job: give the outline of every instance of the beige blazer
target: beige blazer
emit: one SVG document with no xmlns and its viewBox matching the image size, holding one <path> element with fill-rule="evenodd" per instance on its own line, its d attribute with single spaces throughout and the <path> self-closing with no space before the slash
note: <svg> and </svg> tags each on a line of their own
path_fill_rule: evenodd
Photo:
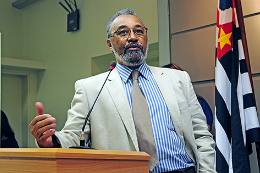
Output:
<svg viewBox="0 0 260 173">
<path fill-rule="evenodd" d="M 198 102 L 195 94 L 188 74 L 182 71 L 164 68 L 153 67 L 149 66 L 155 80 L 162 94 L 168 108 L 177 133 L 183 143 L 188 154 L 195 163 L 198 172 L 214 172 L 213 167 L 215 155 L 215 144 L 210 133 L 207 131 L 206 119 L 201 107 Z M 87 125 L 85 129 L 85 140 L 91 139 L 92 147 L 97 149 L 108 150 L 116 150 L 139 151 L 136 133 L 131 111 L 128 102 L 119 74 L 116 67 L 111 73 L 94 107 Z M 55 134 L 64 148 L 76 145 L 79 145 L 79 138 L 83 123 L 87 114 L 95 99 L 108 73 L 107 72 L 89 78 L 78 80 L 75 84 L 75 94 L 68 113 L 67 121 L 63 129 Z"/>
</svg>

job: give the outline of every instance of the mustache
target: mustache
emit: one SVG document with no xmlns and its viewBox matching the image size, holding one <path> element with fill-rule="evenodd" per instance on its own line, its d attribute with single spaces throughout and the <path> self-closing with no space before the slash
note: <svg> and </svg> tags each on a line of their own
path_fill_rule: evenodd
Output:
<svg viewBox="0 0 260 173">
<path fill-rule="evenodd" d="M 143 51 L 143 45 L 137 42 L 131 42 L 127 43 L 124 47 L 124 52 L 128 51 L 129 48 L 138 48 Z"/>
</svg>

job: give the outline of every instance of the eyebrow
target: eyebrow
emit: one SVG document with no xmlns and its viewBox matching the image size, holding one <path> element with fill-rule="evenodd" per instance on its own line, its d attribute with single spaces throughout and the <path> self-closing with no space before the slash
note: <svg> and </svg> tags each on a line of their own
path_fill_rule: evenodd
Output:
<svg viewBox="0 0 260 173">
<path fill-rule="evenodd" d="M 117 30 L 124 28 L 129 28 L 125 25 L 122 25 L 118 27 Z M 142 27 L 142 26 L 138 24 L 136 25 L 134 26 L 136 27 Z"/>
</svg>

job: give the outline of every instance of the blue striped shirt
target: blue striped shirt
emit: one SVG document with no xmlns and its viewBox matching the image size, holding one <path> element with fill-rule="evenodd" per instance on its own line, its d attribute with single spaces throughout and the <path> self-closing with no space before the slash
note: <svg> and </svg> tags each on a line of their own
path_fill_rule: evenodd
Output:
<svg viewBox="0 0 260 173">
<path fill-rule="evenodd" d="M 153 132 L 159 158 L 159 162 L 156 166 L 152 172 L 154 173 L 159 172 L 164 172 L 183 169 L 194 165 L 192 161 L 185 150 L 184 146 L 175 131 L 173 123 L 170 114 L 166 105 L 159 89 L 155 81 L 149 68 L 145 62 L 137 69 L 141 74 L 138 79 L 140 87 L 144 94 L 147 100 L 149 112 L 150 113 Z M 132 111 L 131 93 L 131 89 L 132 83 L 131 75 L 132 69 L 129 68 L 118 63 L 116 67 L 117 68 L 127 95 L 128 101 Z"/>
</svg>

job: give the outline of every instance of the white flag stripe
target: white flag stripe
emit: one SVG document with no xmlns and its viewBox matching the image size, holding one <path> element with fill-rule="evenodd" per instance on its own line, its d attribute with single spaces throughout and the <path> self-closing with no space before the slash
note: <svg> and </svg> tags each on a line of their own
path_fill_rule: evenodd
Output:
<svg viewBox="0 0 260 173">
<path fill-rule="evenodd" d="M 242 133 L 244 141 L 244 145 L 246 145 L 246 135 L 245 128 L 246 130 L 245 123 L 244 108 L 244 103 L 243 96 L 242 92 L 243 94 L 242 88 L 243 90 L 242 86 L 243 88 L 241 81 L 242 83 L 241 79 L 240 74 L 239 72 L 238 80 L 237 93 L 238 105 L 240 114 L 240 118 L 242 130 Z"/>
<path fill-rule="evenodd" d="M 218 10 L 222 12 L 220 13 L 219 14 L 219 24 L 221 25 L 227 23 L 232 22 L 232 8 L 228 8 L 230 9 L 225 9 L 225 11 L 221 11 L 220 9 Z M 217 36 L 216 38 L 218 38 Z"/>
<path fill-rule="evenodd" d="M 227 163 L 229 163 L 230 158 L 231 156 L 230 154 L 231 146 L 228 139 L 226 134 L 224 130 L 221 125 L 217 119 L 216 117 L 215 120 L 216 136 L 216 144 L 220 152 L 221 152 Z"/>
<path fill-rule="evenodd" d="M 220 28 L 216 27 L 216 38 L 218 38 L 219 29 Z M 218 45 L 218 39 L 216 39 L 216 48 Z"/>
<path fill-rule="evenodd" d="M 245 109 L 246 125 L 246 130 L 252 129 L 255 128 L 259 128 L 259 120 L 258 120 L 256 107 L 252 107 Z"/>
<path fill-rule="evenodd" d="M 215 74 L 215 84 L 218 91 L 222 97 L 225 102 L 227 106 L 227 108 L 229 112 L 230 115 L 231 113 L 231 94 L 230 96 L 231 89 L 231 84 L 227 76 L 226 77 L 226 73 L 222 66 L 217 59 L 216 63 Z M 224 86 L 226 87 L 223 87 Z"/>
<path fill-rule="evenodd" d="M 233 168 L 232 155 L 232 150 L 230 150 L 230 157 L 231 155 L 230 160 L 228 164 L 229 166 L 229 173 L 233 173 Z"/>
<path fill-rule="evenodd" d="M 241 73 L 241 78 L 243 82 L 242 84 L 243 90 L 243 94 L 242 92 L 243 95 L 247 94 L 252 93 L 252 90 L 250 81 L 248 73 L 243 73 L 242 75 Z"/>
<path fill-rule="evenodd" d="M 244 50 L 243 49 L 242 40 L 240 40 L 242 39 L 238 40 L 238 46 L 239 56 L 239 60 L 245 59 Z"/>
<path fill-rule="evenodd" d="M 238 21 L 236 8 L 234 8 L 235 20 L 236 28 L 239 28 L 239 22 Z"/>
</svg>

